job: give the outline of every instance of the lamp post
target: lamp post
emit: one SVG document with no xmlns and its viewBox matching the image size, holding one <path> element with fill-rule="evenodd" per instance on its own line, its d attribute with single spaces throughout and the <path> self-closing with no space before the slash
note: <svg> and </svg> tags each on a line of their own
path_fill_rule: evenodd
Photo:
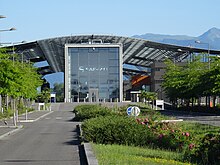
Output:
<svg viewBox="0 0 220 165">
<path fill-rule="evenodd" d="M 188 57 L 188 63 L 190 63 L 191 62 L 191 54 L 189 50 L 183 50 L 179 48 L 179 49 L 177 49 L 178 52 L 180 52 L 186 55 L 186 57 Z M 189 55 L 190 55 L 190 56 Z M 189 56 L 189 57 L 188 56 Z"/>
<path fill-rule="evenodd" d="M 207 51 L 208 55 L 208 67 L 210 70 L 210 44 L 205 42 L 202 42 L 198 40 L 194 42 L 198 44 L 203 44 L 207 45 L 208 49 Z"/>
<path fill-rule="evenodd" d="M 15 45 L 18 44 L 22 43 L 26 43 L 26 41 L 23 41 L 19 42 L 10 42 L 4 43 L 0 43 L 0 47 L 2 44 L 12 45 L 12 49 L 13 59 L 13 65 L 14 63 L 14 59 L 15 49 Z M 23 53 L 22 55 L 22 64 L 23 62 Z"/>
<path fill-rule="evenodd" d="M 196 41 L 195 42 L 195 43 L 200 44 L 204 44 L 208 46 L 208 51 L 207 49 L 208 57 L 208 68 L 210 71 L 210 44 L 205 42 L 202 42 L 198 40 Z M 207 99 L 207 95 L 206 97 L 206 106 L 209 104 L 210 107 L 210 101 L 211 99 L 209 95 Z"/>
<path fill-rule="evenodd" d="M 0 32 L 13 31 L 17 29 L 13 27 L 9 29 L 0 29 Z M 0 16 L 0 18 L 6 18 L 4 16 Z M 0 44 L 1 46 L 1 42 Z M 1 40 L 0 39 L 0 41 L 1 41 Z"/>
<path fill-rule="evenodd" d="M 3 18 L 7 18 L 3 15 L 0 15 L 0 19 Z"/>
<path fill-rule="evenodd" d="M 0 32 L 9 31 L 13 31 L 17 29 L 13 27 L 9 29 L 1 29 Z"/>
</svg>

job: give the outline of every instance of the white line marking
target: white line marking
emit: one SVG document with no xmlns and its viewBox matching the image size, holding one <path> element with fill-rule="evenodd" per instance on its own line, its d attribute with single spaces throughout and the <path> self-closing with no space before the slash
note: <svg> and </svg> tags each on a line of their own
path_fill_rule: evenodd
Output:
<svg viewBox="0 0 220 165">
<path fill-rule="evenodd" d="M 23 128 L 23 125 L 19 125 L 18 127 L 17 125 L 17 128 L 4 134 L 0 136 L 0 139 L 5 138 L 7 136 L 15 134 L 16 132 Z"/>
<path fill-rule="evenodd" d="M 47 113 L 34 120 L 35 121 L 37 121 L 41 119 L 42 118 L 43 118 L 48 115 L 54 112 L 52 111 L 51 111 Z"/>
</svg>

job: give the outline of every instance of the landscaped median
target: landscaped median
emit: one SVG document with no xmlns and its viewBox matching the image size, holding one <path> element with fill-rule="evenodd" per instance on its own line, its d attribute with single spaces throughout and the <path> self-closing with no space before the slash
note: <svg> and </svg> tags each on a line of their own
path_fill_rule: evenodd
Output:
<svg viewBox="0 0 220 165">
<path fill-rule="evenodd" d="M 185 164 L 193 163 L 209 165 L 210 164 L 219 164 L 220 160 L 218 156 L 220 153 L 220 140 L 219 136 L 220 128 L 206 125 L 201 125 L 197 123 L 188 123 L 182 122 L 178 123 L 170 122 L 161 122 L 168 119 L 168 118 L 161 115 L 157 112 L 145 108 L 139 118 L 128 117 L 125 112 L 127 107 L 116 108 L 112 109 L 96 105 L 81 105 L 75 108 L 76 117 L 79 121 L 83 121 L 82 125 L 83 137 L 85 141 L 93 142 L 92 146 L 93 146 L 99 164 L 172 164 Z"/>
<path fill-rule="evenodd" d="M 119 164 L 134 165 L 138 164 L 145 165 L 143 164 L 152 165 L 165 165 L 163 164 L 170 165 L 189 165 L 189 163 L 182 163 L 182 156 L 180 153 L 169 151 L 157 149 L 144 148 L 113 144 L 114 145 L 105 145 L 92 143 L 92 147 L 96 156 L 98 160 L 100 165 L 109 164 Z"/>
</svg>

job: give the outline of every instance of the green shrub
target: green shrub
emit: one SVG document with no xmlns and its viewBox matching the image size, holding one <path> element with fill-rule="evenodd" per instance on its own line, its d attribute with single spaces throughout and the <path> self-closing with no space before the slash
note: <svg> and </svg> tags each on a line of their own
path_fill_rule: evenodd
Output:
<svg viewBox="0 0 220 165">
<path fill-rule="evenodd" d="M 93 143 L 110 144 L 122 144 L 127 145 L 142 146 L 146 146 L 146 144 L 150 145 L 152 143 L 153 139 L 153 134 L 146 126 L 138 124 L 135 120 L 136 119 L 128 117 L 115 115 L 114 116 L 110 116 L 94 118 L 89 120 L 86 120 L 82 125 L 83 135 L 85 140 L 95 142 Z"/>
<path fill-rule="evenodd" d="M 181 151 L 192 142 L 192 137 L 189 132 L 185 132 L 180 129 L 182 128 L 178 128 L 175 123 L 164 122 L 158 121 L 156 122 L 150 118 L 148 118 L 148 117 L 143 119 L 139 118 L 138 117 L 137 122 L 142 125 L 146 125 L 149 130 L 154 133 L 154 137 L 152 142 L 154 146 L 164 149 L 177 150 Z"/>
<path fill-rule="evenodd" d="M 82 121 L 86 119 L 95 118 L 100 116 L 104 116 L 111 115 L 115 114 L 112 110 L 106 107 L 103 107 L 99 105 L 80 105 L 76 107 L 75 107 L 74 111 L 75 115 L 75 120 L 80 121 Z"/>
<path fill-rule="evenodd" d="M 13 116 L 13 111 L 9 108 L 8 110 L 4 110 L 4 112 L 2 114 L 0 111 L 0 118 L 8 118 L 12 116 Z"/>
<path fill-rule="evenodd" d="M 153 120 L 149 118 L 142 119 L 138 118 L 135 122 L 135 118 L 129 117 L 114 115 L 116 116 L 112 116 L 100 117 L 91 119 L 84 122 L 82 126 L 83 134 L 85 140 L 95 142 L 93 143 L 110 144 L 121 144 L 139 146 L 146 146 L 160 148 L 164 149 L 177 150 L 181 151 L 188 147 L 191 142 L 192 137 L 188 132 L 184 132 L 180 129 L 175 127 L 175 124 L 171 123 L 154 122 Z"/>
<path fill-rule="evenodd" d="M 192 150 L 188 150 L 185 154 L 186 159 L 188 159 L 191 161 L 199 163 L 197 164 L 208 165 L 219 165 L 220 163 L 220 134 L 215 135 L 210 133 L 211 134 L 206 134 L 195 146 Z"/>
</svg>

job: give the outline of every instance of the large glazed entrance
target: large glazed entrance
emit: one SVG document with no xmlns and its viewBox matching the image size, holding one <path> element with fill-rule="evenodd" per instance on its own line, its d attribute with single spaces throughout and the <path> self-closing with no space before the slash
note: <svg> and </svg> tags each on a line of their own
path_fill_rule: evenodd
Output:
<svg viewBox="0 0 220 165">
<path fill-rule="evenodd" d="M 122 68 L 121 49 L 120 45 L 102 45 L 100 44 L 96 45 L 92 44 L 88 45 L 79 44 L 77 45 L 69 45 L 66 49 L 66 60 L 65 64 L 67 65 L 65 72 L 65 88 L 68 87 L 68 92 L 66 91 L 68 95 L 64 96 L 69 98 L 69 102 L 100 102 L 104 101 L 108 102 L 113 101 L 122 101 Z"/>
</svg>

